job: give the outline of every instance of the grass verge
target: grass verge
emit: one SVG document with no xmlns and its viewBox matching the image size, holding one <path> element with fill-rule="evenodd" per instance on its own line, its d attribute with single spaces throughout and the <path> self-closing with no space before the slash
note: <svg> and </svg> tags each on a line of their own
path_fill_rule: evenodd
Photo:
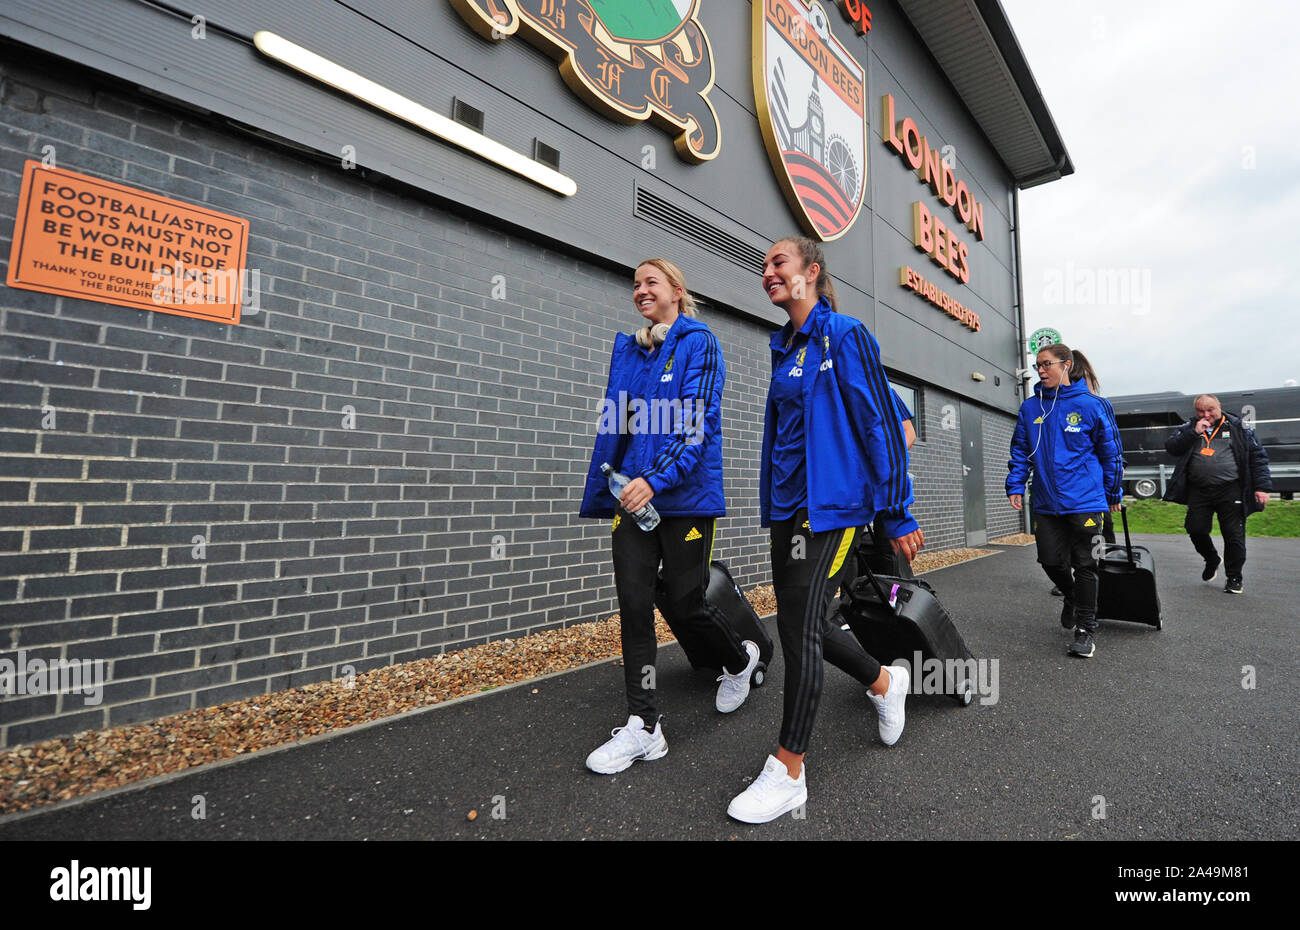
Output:
<svg viewBox="0 0 1300 930">
<path fill-rule="evenodd" d="M 1127 503 L 1129 524 L 1131 533 L 1178 534 L 1185 533 L 1184 523 L 1186 506 L 1155 500 L 1144 500 Z M 1253 515 L 1247 520 L 1247 537 L 1300 537 L 1300 502 L 1292 501 L 1270 500 L 1264 511 Z M 1116 520 L 1117 532 L 1122 532 L 1118 516 Z"/>
</svg>

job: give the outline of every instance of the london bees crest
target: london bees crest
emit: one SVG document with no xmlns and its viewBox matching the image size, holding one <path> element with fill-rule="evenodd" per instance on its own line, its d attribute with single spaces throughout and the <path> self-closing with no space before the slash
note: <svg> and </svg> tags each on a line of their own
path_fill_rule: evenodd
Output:
<svg viewBox="0 0 1300 930">
<path fill-rule="evenodd" d="M 753 0 L 753 76 L 757 109 L 769 158 L 791 208 L 808 233 L 824 241 L 840 238 L 852 226 L 861 209 L 866 189 L 867 152 L 865 107 L 866 95 L 865 70 L 831 32 L 826 12 L 816 0 Z"/>
</svg>

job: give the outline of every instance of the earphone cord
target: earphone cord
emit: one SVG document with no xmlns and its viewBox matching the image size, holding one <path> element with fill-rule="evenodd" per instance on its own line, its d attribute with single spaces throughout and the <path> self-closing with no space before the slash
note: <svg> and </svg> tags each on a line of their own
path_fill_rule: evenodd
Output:
<svg viewBox="0 0 1300 930">
<path fill-rule="evenodd" d="M 1053 411 L 1059 395 L 1059 384 L 1055 391 L 1051 408 L 1044 412 L 1041 400 L 1041 395 L 1038 395 L 1040 410 L 1040 427 L 1035 445 L 1029 456 L 1032 465 L 1033 457 L 1041 441 L 1043 430 L 1046 424 L 1046 417 Z"/>
</svg>

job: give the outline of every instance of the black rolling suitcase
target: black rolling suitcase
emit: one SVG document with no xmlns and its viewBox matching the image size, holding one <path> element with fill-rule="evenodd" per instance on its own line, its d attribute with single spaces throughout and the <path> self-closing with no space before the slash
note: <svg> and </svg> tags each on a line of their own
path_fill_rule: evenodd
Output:
<svg viewBox="0 0 1300 930">
<path fill-rule="evenodd" d="M 1109 544 L 1098 568 L 1099 585 L 1098 589 L 1097 618 L 1143 623 L 1162 630 L 1162 610 L 1156 586 L 1154 559 L 1148 547 L 1131 545 L 1126 507 L 1121 509 L 1125 540 L 1123 544 Z"/>
<path fill-rule="evenodd" d="M 886 538 L 877 535 L 873 526 L 866 526 L 854 549 L 856 572 L 851 578 L 862 578 L 870 571 L 879 576 L 912 579 L 914 575 L 909 562 L 894 551 Z M 853 605 L 850 590 L 851 581 L 841 585 L 839 599 L 833 599 L 828 607 L 828 620 L 842 626 L 844 621 L 835 616 L 845 617 Z"/>
<path fill-rule="evenodd" d="M 760 652 L 759 662 L 751 676 L 751 686 L 762 687 L 774 650 L 774 641 L 723 563 L 715 560 L 711 562 L 705 601 L 720 612 L 742 640 L 751 640 L 758 645 Z M 723 660 L 711 647 L 710 643 L 695 636 L 692 631 L 680 624 L 667 602 L 661 576 L 656 586 L 655 602 L 685 652 L 692 668 L 723 669 Z"/>
<path fill-rule="evenodd" d="M 944 663 L 944 692 L 963 705 L 969 705 L 974 697 L 975 677 L 974 658 L 952 620 L 928 583 L 920 579 L 878 575 L 868 569 L 849 586 L 843 609 L 844 617 L 853 633 L 869 653 L 882 664 L 891 664 L 900 658 L 907 659 L 915 683 L 924 670 L 917 667 L 916 654 L 920 653 L 923 660 L 934 659 Z"/>
</svg>

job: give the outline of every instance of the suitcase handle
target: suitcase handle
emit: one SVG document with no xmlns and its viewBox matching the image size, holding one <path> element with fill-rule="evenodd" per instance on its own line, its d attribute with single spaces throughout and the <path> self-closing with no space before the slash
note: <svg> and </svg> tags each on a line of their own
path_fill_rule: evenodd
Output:
<svg viewBox="0 0 1300 930">
<path fill-rule="evenodd" d="M 860 566 L 866 570 L 866 574 L 882 605 L 891 611 L 891 615 L 898 616 L 898 608 L 886 595 L 876 576 L 869 565 L 864 562 Z"/>
<path fill-rule="evenodd" d="M 1127 505 L 1121 505 L 1121 513 L 1125 539 L 1125 544 L 1129 566 L 1136 568 L 1136 564 L 1133 553 L 1127 517 Z"/>
</svg>

